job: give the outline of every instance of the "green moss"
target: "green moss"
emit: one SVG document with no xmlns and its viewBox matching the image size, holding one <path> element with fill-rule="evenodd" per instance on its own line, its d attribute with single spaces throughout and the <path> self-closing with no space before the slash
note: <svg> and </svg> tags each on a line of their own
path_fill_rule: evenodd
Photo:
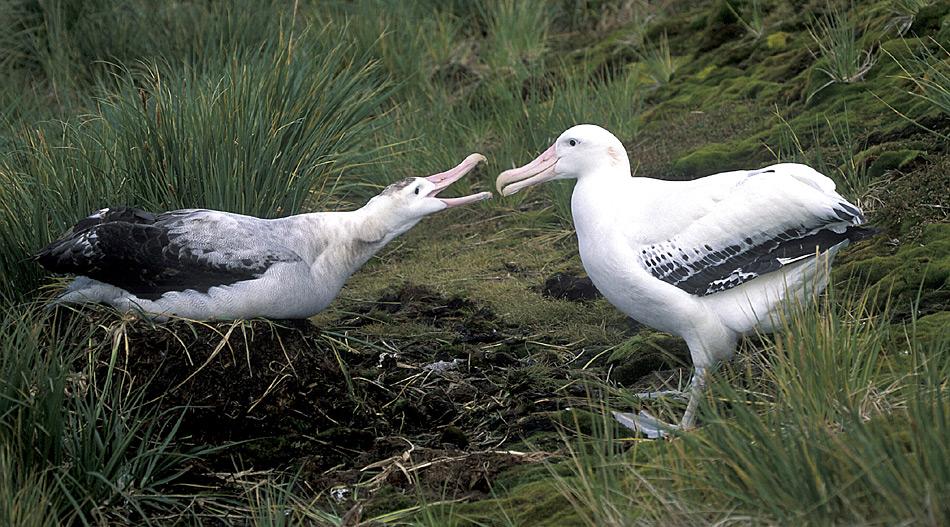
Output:
<svg viewBox="0 0 950 527">
<path fill-rule="evenodd" d="M 723 96 L 741 99 L 753 99 L 760 98 L 767 99 L 772 99 L 781 91 L 782 87 L 777 83 L 763 80 L 740 77 L 729 82 L 723 90 Z"/>
<path fill-rule="evenodd" d="M 774 50 L 778 50 L 785 49 L 788 43 L 789 33 L 783 31 L 779 31 L 768 35 L 766 39 L 766 43 L 768 48 Z"/>
<path fill-rule="evenodd" d="M 922 317 L 915 322 L 913 338 L 915 343 L 927 349 L 941 349 L 946 350 L 946 346 L 950 343 L 950 311 L 942 311 Z"/>
<path fill-rule="evenodd" d="M 469 443 L 466 433 L 458 427 L 450 425 L 444 428 L 440 438 L 441 442 L 451 444 L 459 448 L 463 449 L 467 447 Z"/>
<path fill-rule="evenodd" d="M 698 52 L 706 52 L 718 48 L 729 42 L 740 40 L 745 34 L 745 29 L 739 24 L 734 12 L 729 6 L 728 2 L 724 0 L 717 4 L 717 5 L 707 18 L 707 24 L 698 44 Z"/>
<path fill-rule="evenodd" d="M 926 152 L 919 150 L 897 150 L 881 153 L 868 167 L 868 176 L 872 178 L 877 178 L 892 170 L 900 170 L 911 165 L 913 163 L 925 158 Z"/>
<path fill-rule="evenodd" d="M 927 41 L 920 38 L 906 37 L 908 38 L 896 38 L 883 41 L 880 45 L 880 50 L 887 55 L 894 58 L 899 61 L 903 62 L 913 58 L 915 50 L 927 45 Z"/>
<path fill-rule="evenodd" d="M 762 157 L 759 149 L 742 143 L 738 144 L 720 144 L 716 143 L 705 146 L 695 150 L 673 162 L 673 170 L 683 176 L 694 178 L 719 172 L 737 169 L 753 165 L 752 161 Z"/>
<path fill-rule="evenodd" d="M 878 239 L 876 243 L 859 246 L 851 253 L 842 258 L 835 272 L 836 279 L 859 280 L 868 287 L 876 288 L 878 292 L 877 298 L 881 308 L 889 303 L 893 314 L 899 318 L 907 317 L 916 310 L 923 315 L 950 310 L 950 224 L 936 224 L 926 226 L 919 240 L 901 245 L 897 251 L 889 255 L 880 255 L 886 239 Z"/>
<path fill-rule="evenodd" d="M 697 79 L 704 80 L 709 77 L 709 75 L 717 69 L 716 65 L 710 64 L 698 72 L 696 75 Z"/>
<path fill-rule="evenodd" d="M 809 67 L 813 60 L 807 50 L 801 49 L 791 49 L 789 50 L 766 57 L 759 63 L 753 72 L 748 74 L 754 78 L 776 82 L 787 83 L 793 80 Z M 786 91 L 789 87 L 790 86 L 786 86 Z"/>
<path fill-rule="evenodd" d="M 910 33 L 915 34 L 925 34 L 945 29 L 948 24 L 946 20 L 950 15 L 950 9 L 947 3 L 943 2 L 935 2 L 934 4 L 921 8 L 917 13 L 910 29 Z"/>
<path fill-rule="evenodd" d="M 735 10 L 729 0 L 722 0 L 716 2 L 707 18 L 707 28 L 715 29 L 725 25 L 736 24 L 738 21 Z"/>
<path fill-rule="evenodd" d="M 550 478 L 520 485 L 504 497 L 457 505 L 456 514 L 490 525 L 530 525 L 542 527 L 569 526 L 581 526 L 586 524 L 577 516 L 571 503 L 562 495 L 554 481 Z"/>
<path fill-rule="evenodd" d="M 950 180 L 947 176 L 950 171 L 950 157 L 936 155 L 936 162 L 922 164 L 913 168 L 908 173 L 888 178 L 887 184 L 882 186 L 876 194 L 881 202 L 873 215 L 874 223 L 887 229 L 890 235 L 900 237 L 904 242 L 915 241 L 922 235 L 926 226 L 935 223 L 946 222 L 946 212 L 950 206 Z"/>
</svg>

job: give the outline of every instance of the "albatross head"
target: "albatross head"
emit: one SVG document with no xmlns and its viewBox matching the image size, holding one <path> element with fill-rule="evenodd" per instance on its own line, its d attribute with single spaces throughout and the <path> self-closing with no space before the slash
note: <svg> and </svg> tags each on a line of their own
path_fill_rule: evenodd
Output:
<svg viewBox="0 0 950 527">
<path fill-rule="evenodd" d="M 440 193 L 466 174 L 486 158 L 482 154 L 473 153 L 457 166 L 447 171 L 425 177 L 412 177 L 394 183 L 385 188 L 380 194 L 371 199 L 367 206 L 380 218 L 385 218 L 384 222 L 392 227 L 398 234 L 410 228 L 427 215 L 449 208 L 468 204 L 491 198 L 491 192 L 482 192 L 466 196 L 453 198 L 437 197 Z"/>
<path fill-rule="evenodd" d="M 550 180 L 560 179 L 581 178 L 591 174 L 607 171 L 619 171 L 629 176 L 630 170 L 626 151 L 621 141 L 608 131 L 596 125 L 582 124 L 573 127 L 562 133 L 552 145 L 531 162 L 521 167 L 501 172 L 496 181 L 497 190 L 504 196 L 513 194 L 523 189 Z"/>
</svg>

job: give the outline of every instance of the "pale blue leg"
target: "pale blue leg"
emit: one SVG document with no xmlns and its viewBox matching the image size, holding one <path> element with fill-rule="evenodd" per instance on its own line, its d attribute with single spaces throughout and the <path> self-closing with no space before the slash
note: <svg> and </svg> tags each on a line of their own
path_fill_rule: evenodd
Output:
<svg viewBox="0 0 950 527">
<path fill-rule="evenodd" d="M 706 368 L 697 368 L 691 380 L 687 407 L 680 425 L 669 424 L 654 417 L 644 410 L 637 413 L 612 412 L 615 419 L 622 425 L 651 439 L 665 438 L 673 430 L 688 430 L 694 427 L 697 407 L 705 385 Z M 649 392 L 645 395 L 661 394 L 670 395 L 676 394 L 684 398 L 684 393 L 673 390 L 666 390 L 661 392 Z M 667 394 L 663 392 L 674 392 L 671 394 Z M 647 398 L 657 398 L 655 397 L 643 397 Z"/>
</svg>

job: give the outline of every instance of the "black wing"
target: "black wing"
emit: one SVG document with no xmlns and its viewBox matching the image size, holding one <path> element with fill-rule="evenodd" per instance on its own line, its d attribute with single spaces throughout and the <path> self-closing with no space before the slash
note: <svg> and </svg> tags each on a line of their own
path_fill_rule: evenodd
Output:
<svg viewBox="0 0 950 527">
<path fill-rule="evenodd" d="M 102 210 L 81 221 L 62 237 L 37 253 L 37 261 L 50 271 L 83 275 L 123 289 L 141 298 L 153 300 L 168 292 L 190 290 L 205 292 L 213 286 L 227 285 L 256 278 L 277 262 L 296 262 L 302 260 L 296 253 L 276 243 L 281 238 L 269 234 L 263 223 L 255 218 L 203 210 L 183 210 L 157 215 L 131 208 Z"/>
</svg>

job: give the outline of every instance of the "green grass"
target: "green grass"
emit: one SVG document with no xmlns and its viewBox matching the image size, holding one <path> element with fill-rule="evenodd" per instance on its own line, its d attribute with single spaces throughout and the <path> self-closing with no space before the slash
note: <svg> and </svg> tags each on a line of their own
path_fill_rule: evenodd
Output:
<svg viewBox="0 0 950 527">
<path fill-rule="evenodd" d="M 906 49 L 910 52 L 910 56 L 899 58 L 887 51 L 889 57 L 899 66 L 901 74 L 897 78 L 909 82 L 913 89 L 907 91 L 910 95 L 920 99 L 928 106 L 946 114 L 950 114 L 950 76 L 947 66 L 950 61 L 950 52 L 943 45 L 931 38 L 923 43 L 916 51 L 911 51 L 910 44 L 905 44 Z M 945 139 L 950 138 L 944 130 L 933 130 L 920 124 L 929 132 L 939 135 Z M 894 110 L 903 116 L 899 109 L 894 109 Z"/>
<path fill-rule="evenodd" d="M 75 370 L 73 365 L 95 356 L 102 345 L 111 350 L 112 359 L 124 352 L 124 325 L 113 326 L 108 332 L 94 326 L 86 326 L 82 319 L 62 320 L 38 307 L 4 306 L 0 318 L 0 436 L 4 447 L 0 461 L 17 467 L 5 472 L 2 491 L 12 505 L 4 514 L 11 519 L 23 514 L 23 521 L 96 523 L 110 521 L 130 521 L 152 515 L 157 510 L 187 512 L 190 501 L 167 491 L 187 470 L 187 463 L 203 451 L 188 452 L 176 445 L 177 419 L 172 415 L 157 415 L 153 407 L 146 404 L 140 389 L 131 390 L 128 380 L 111 363 L 104 365 L 91 361 Z M 31 496 L 44 506 L 27 502 Z"/>
<path fill-rule="evenodd" d="M 838 191 L 868 212 L 873 210 L 875 203 L 868 198 L 875 183 L 869 172 L 867 164 L 860 161 L 859 154 L 863 149 L 852 127 L 852 117 L 846 105 L 840 111 L 823 115 L 815 122 L 810 139 L 813 145 L 822 141 L 820 135 L 824 134 L 827 138 L 823 147 L 806 148 L 795 127 L 780 114 L 776 114 L 776 120 L 782 125 L 778 143 L 770 149 L 778 162 L 794 162 L 808 164 L 834 180 Z"/>
<path fill-rule="evenodd" d="M 715 402 L 709 407 L 710 422 L 701 433 L 686 437 L 671 449 L 669 464 L 659 469 L 672 478 L 674 495 L 701 511 L 706 508 L 709 519 L 748 516 L 768 523 L 799 522 L 811 518 L 834 524 L 844 523 L 945 522 L 947 512 L 936 497 L 947 494 L 948 475 L 946 436 L 950 416 L 944 380 L 949 368 L 946 339 L 923 348 L 914 344 L 914 325 L 891 327 L 866 309 L 863 301 L 831 309 L 834 316 L 815 306 L 796 312 L 766 351 L 727 381 L 714 385 Z M 923 428 L 909 423 L 928 423 Z"/>
<path fill-rule="evenodd" d="M 676 70 L 677 65 L 670 51 L 669 39 L 666 33 L 663 33 L 655 43 L 647 43 L 644 47 L 641 57 L 644 70 L 647 76 L 652 79 L 656 86 L 663 86 L 668 84 Z"/>
<path fill-rule="evenodd" d="M 832 5 L 827 15 L 815 17 L 809 26 L 808 33 L 817 48 L 815 54 L 823 62 L 818 70 L 829 78 L 828 82 L 810 95 L 811 96 L 832 83 L 852 83 L 862 81 L 876 62 L 877 58 L 874 50 L 870 49 L 865 37 L 868 32 L 867 21 L 862 28 L 860 17 L 864 15 L 852 6 L 848 9 Z"/>
<path fill-rule="evenodd" d="M 766 32 L 765 15 L 761 0 L 752 0 L 743 7 L 738 7 L 731 2 L 727 2 L 727 7 L 747 32 L 750 35 L 755 39 L 760 39 Z"/>
<path fill-rule="evenodd" d="M 0 105 L 0 521 L 12 525 L 167 523 L 210 523 L 223 516 L 252 525 L 343 525 L 354 503 L 336 504 L 298 456 L 266 471 L 255 471 L 252 459 L 221 459 L 235 445 L 192 445 L 177 429 L 183 409 L 160 412 L 118 365 L 132 322 L 111 315 L 71 316 L 41 310 L 46 288 L 60 287 L 29 256 L 88 213 L 106 206 L 129 205 L 151 208 L 207 207 L 264 216 L 355 207 L 396 178 L 438 173 L 476 150 L 489 157 L 483 168 L 458 183 L 458 193 L 490 189 L 497 172 L 530 161 L 568 127 L 583 122 L 604 125 L 626 143 L 638 176 L 691 177 L 779 160 L 805 162 L 834 179 L 843 195 L 860 204 L 885 235 L 840 256 L 836 279 L 868 284 L 877 296 L 849 291 L 791 313 L 782 332 L 745 342 L 738 360 L 719 369 L 701 412 L 702 429 L 668 442 L 646 443 L 630 438 L 605 417 L 630 389 L 609 381 L 637 382 L 648 354 L 673 355 L 682 343 L 648 330 L 631 331 L 622 315 L 602 300 L 578 304 L 538 293 L 552 273 L 581 270 L 570 222 L 570 183 L 564 182 L 446 213 L 423 223 L 367 265 L 319 321 L 346 381 L 350 397 L 365 405 L 368 380 L 346 362 L 361 353 L 429 345 L 440 358 L 523 351 L 536 363 L 511 366 L 506 383 L 556 384 L 550 373 L 569 363 L 574 376 L 553 401 L 514 401 L 586 408 L 558 421 L 559 432 L 506 438 L 502 447 L 533 445 L 545 463 L 504 472 L 477 498 L 433 494 L 427 489 L 382 488 L 399 499 L 381 505 L 371 491 L 353 500 L 368 508 L 361 520 L 403 525 L 939 524 L 948 522 L 948 393 L 946 230 L 947 117 L 950 107 L 946 29 L 950 12 L 935 2 L 899 0 L 833 5 L 817 13 L 766 0 L 647 3 L 635 0 L 390 2 L 379 0 L 313 2 L 57 1 L 17 0 L 0 4 Z M 333 325 L 372 304 L 386 286 L 405 283 L 428 285 L 448 302 L 456 295 L 490 311 L 515 344 L 462 343 L 462 329 L 382 314 L 357 328 Z M 593 377 L 607 400 L 569 395 L 569 387 Z M 221 469 L 237 477 L 216 488 L 203 487 L 200 476 Z"/>
<path fill-rule="evenodd" d="M 940 497 L 950 492 L 950 466 L 947 462 L 950 407 L 946 383 L 950 368 L 947 336 L 923 345 L 918 344 L 915 319 L 903 325 L 890 325 L 887 314 L 876 312 L 867 294 L 836 302 L 826 299 L 816 305 L 794 309 L 785 320 L 785 328 L 756 348 L 747 347 L 734 363 L 725 365 L 716 375 L 701 410 L 702 428 L 669 442 L 653 443 L 624 437 L 626 432 L 607 420 L 595 422 L 587 434 L 576 419 L 564 435 L 564 460 L 549 465 L 552 491 L 560 493 L 573 509 L 577 520 L 586 525 L 792 524 L 943 524 L 949 514 Z M 591 401 L 591 407 L 604 409 L 602 401 Z"/>
</svg>

